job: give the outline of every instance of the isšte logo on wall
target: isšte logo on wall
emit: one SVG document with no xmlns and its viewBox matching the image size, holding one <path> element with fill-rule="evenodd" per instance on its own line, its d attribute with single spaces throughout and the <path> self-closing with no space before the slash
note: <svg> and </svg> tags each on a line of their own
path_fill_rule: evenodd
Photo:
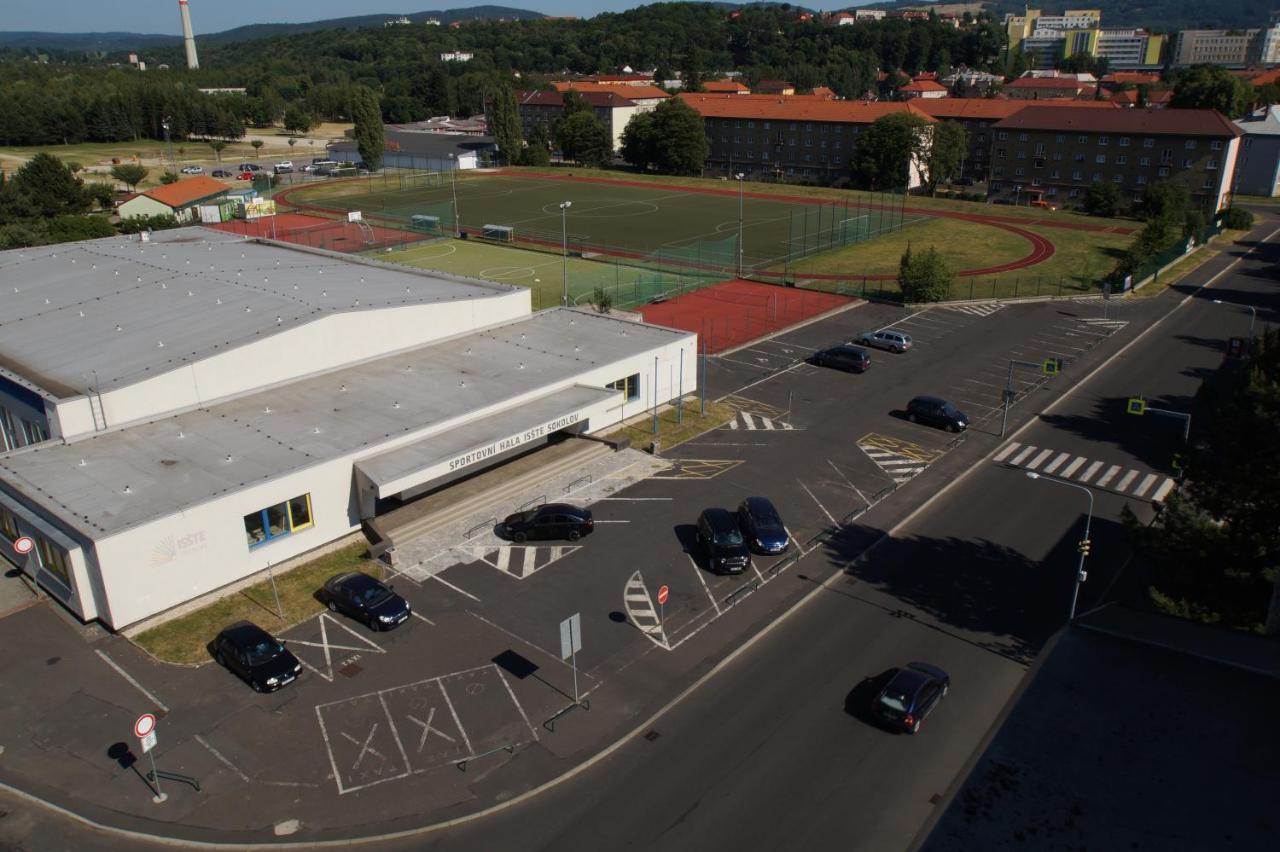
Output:
<svg viewBox="0 0 1280 852">
<path fill-rule="evenodd" d="M 203 550 L 207 545 L 206 533 L 202 531 L 196 531 L 180 536 L 169 535 L 160 540 L 154 547 L 151 560 L 153 567 L 162 566 L 197 551 Z"/>
</svg>

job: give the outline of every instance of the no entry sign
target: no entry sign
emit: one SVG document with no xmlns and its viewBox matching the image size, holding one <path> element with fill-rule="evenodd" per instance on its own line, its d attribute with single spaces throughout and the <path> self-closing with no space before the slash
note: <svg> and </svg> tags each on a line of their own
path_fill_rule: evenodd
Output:
<svg viewBox="0 0 1280 852">
<path fill-rule="evenodd" d="M 134 727 L 135 736 L 139 738 L 143 738 L 154 731 L 156 724 L 156 718 L 153 714 L 147 713 L 140 716 L 136 721 Z"/>
<path fill-rule="evenodd" d="M 664 585 L 659 588 L 657 595 L 657 599 L 660 604 L 665 605 L 669 598 L 669 586 Z"/>
<path fill-rule="evenodd" d="M 21 555 L 29 554 L 34 548 L 34 542 L 32 538 L 26 536 L 22 536 L 13 541 L 13 545 L 14 551 Z"/>
</svg>

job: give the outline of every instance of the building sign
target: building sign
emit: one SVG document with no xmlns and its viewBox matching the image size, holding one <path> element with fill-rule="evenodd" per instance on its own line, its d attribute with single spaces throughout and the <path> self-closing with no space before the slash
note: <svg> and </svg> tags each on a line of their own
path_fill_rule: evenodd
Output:
<svg viewBox="0 0 1280 852">
<path fill-rule="evenodd" d="M 207 548 L 208 540 L 204 530 L 190 532 L 179 536 L 172 535 L 166 536 L 158 542 L 153 549 L 151 561 L 153 567 L 159 567 Z"/>
<path fill-rule="evenodd" d="M 257 198 L 259 199 L 247 200 L 244 205 L 244 218 L 247 220 L 253 220 L 263 217 L 276 215 L 276 208 L 274 200 Z"/>
<path fill-rule="evenodd" d="M 573 413 L 556 419 L 518 434 L 457 457 L 448 462 L 447 469 L 451 472 L 490 458 L 573 425 L 579 421 L 581 414 Z"/>
</svg>

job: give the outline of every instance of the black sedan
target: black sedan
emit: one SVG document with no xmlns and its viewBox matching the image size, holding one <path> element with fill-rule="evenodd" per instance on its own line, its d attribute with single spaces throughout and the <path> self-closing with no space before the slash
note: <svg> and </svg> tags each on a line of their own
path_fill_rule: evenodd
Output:
<svg viewBox="0 0 1280 852">
<path fill-rule="evenodd" d="M 257 692 L 272 692 L 293 681 L 301 673 L 302 667 L 296 657 L 284 647 L 284 642 L 275 638 L 258 626 L 248 621 L 240 621 L 222 630 L 213 641 L 213 654 L 217 662 L 242 678 Z"/>
<path fill-rule="evenodd" d="M 922 395 L 914 398 L 909 402 L 906 411 L 907 418 L 911 423 L 919 422 L 958 433 L 964 431 L 969 425 L 969 417 L 953 404 L 943 399 L 932 396 Z"/>
<path fill-rule="evenodd" d="M 518 544 L 530 540 L 566 539 L 574 542 L 594 530 L 593 516 L 589 509 L 563 503 L 550 503 L 510 515 L 501 524 L 500 532 Z"/>
<path fill-rule="evenodd" d="M 410 604 L 390 588 L 374 578 L 361 572 L 348 572 L 331 577 L 323 586 L 322 597 L 330 611 L 343 614 L 366 623 L 372 630 L 388 630 L 408 620 L 411 612 Z"/>
<path fill-rule="evenodd" d="M 935 708 L 949 690 L 950 676 L 938 667 L 925 663 L 913 662 L 897 670 L 873 701 L 872 715 L 893 729 L 913 734 L 918 732 L 923 721 Z"/>
<path fill-rule="evenodd" d="M 815 366 L 824 367 L 829 367 L 846 371 L 861 373 L 868 369 L 871 363 L 870 353 L 864 348 L 850 344 L 843 344 L 821 350 L 813 354 L 810 360 Z"/>
<path fill-rule="evenodd" d="M 789 535 L 779 514 L 771 501 L 764 497 L 749 497 L 740 504 L 737 514 L 739 526 L 749 546 L 759 552 L 772 555 L 783 553 L 789 545 Z"/>
</svg>

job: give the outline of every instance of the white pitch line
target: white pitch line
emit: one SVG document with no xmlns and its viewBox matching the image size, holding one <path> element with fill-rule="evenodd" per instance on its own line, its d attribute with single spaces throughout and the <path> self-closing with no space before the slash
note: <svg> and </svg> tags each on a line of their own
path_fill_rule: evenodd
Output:
<svg viewBox="0 0 1280 852">
<path fill-rule="evenodd" d="M 1085 471 L 1078 479 L 1079 482 L 1087 484 L 1097 471 L 1103 466 L 1103 462 L 1099 461 L 1093 461 Z"/>
<path fill-rule="evenodd" d="M 153 703 L 159 709 L 166 713 L 170 712 L 168 707 L 144 687 L 118 664 L 113 660 L 102 650 L 95 650 L 95 653 L 99 656 L 110 666 L 128 682 Z"/>
<path fill-rule="evenodd" d="M 837 521 L 807 486 L 802 481 L 796 480 L 799 481 L 802 487 L 809 495 L 828 518 L 834 528 L 839 526 Z"/>
<path fill-rule="evenodd" d="M 715 610 L 718 617 L 722 612 L 717 601 L 710 591 L 702 571 L 697 564 L 692 555 L 686 552 L 689 561 L 705 591 Z"/>
<path fill-rule="evenodd" d="M 1022 446 L 1020 442 L 1015 441 L 1008 444 L 993 457 L 993 461 L 998 462 L 1002 462 L 1007 457 L 1020 447 Z"/>
</svg>

